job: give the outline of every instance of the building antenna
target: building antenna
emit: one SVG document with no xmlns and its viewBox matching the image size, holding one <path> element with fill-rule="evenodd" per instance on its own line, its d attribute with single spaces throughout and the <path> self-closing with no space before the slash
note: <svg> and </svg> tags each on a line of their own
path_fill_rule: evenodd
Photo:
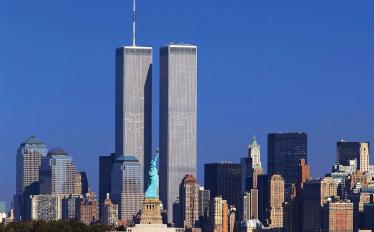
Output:
<svg viewBox="0 0 374 232">
<path fill-rule="evenodd" d="M 133 25 L 132 36 L 132 46 L 136 46 L 136 7 L 135 3 L 136 5 L 136 0 L 133 0 L 133 23 L 132 27 Z"/>
</svg>

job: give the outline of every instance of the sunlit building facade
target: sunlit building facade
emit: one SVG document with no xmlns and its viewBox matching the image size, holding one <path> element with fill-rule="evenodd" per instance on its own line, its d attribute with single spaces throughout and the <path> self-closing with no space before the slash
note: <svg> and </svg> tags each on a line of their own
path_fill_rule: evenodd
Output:
<svg viewBox="0 0 374 232">
<path fill-rule="evenodd" d="M 126 46 L 116 49 L 116 70 L 115 117 L 115 151 L 117 155 L 133 155 L 139 162 L 143 170 L 140 174 L 144 180 L 146 180 L 148 171 L 148 165 L 151 161 L 152 135 L 152 47 Z"/>
<path fill-rule="evenodd" d="M 173 206 L 176 202 L 179 194 L 178 188 L 181 181 L 186 174 L 190 174 L 196 176 L 196 144 L 197 104 L 197 47 L 192 45 L 169 45 L 160 48 L 160 147 L 160 190 L 160 196 L 168 214 L 168 222 L 173 222 Z"/>
<path fill-rule="evenodd" d="M 31 136 L 19 145 L 17 152 L 16 161 L 16 195 L 14 196 L 15 216 L 15 221 L 22 220 L 26 220 L 31 219 L 31 207 L 30 196 L 32 195 L 39 194 L 39 174 L 41 163 L 42 158 L 47 155 L 48 150 L 45 144 L 34 136 Z"/>
<path fill-rule="evenodd" d="M 138 160 L 133 156 L 120 156 L 113 162 L 111 181 L 111 196 L 113 203 L 118 204 L 119 211 L 119 215 L 120 219 L 125 220 L 131 224 L 133 219 L 133 216 L 137 213 L 143 208 L 144 194 L 143 188 L 142 168 Z"/>
</svg>

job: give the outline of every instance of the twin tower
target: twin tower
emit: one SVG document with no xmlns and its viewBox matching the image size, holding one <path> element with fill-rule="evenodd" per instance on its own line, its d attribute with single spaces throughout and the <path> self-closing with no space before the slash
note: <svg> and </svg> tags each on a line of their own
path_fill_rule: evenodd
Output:
<svg viewBox="0 0 374 232">
<path fill-rule="evenodd" d="M 159 190 L 161 199 L 168 214 L 168 222 L 173 222 L 173 205 L 177 203 L 179 192 L 179 185 L 186 174 L 196 175 L 196 154 L 197 90 L 197 47 L 190 45 L 177 45 L 171 44 L 160 48 L 160 71 L 159 142 L 160 161 L 159 166 L 160 186 Z M 115 118 L 115 149 L 117 155 L 132 155 L 138 159 L 143 169 L 142 178 L 146 187 L 148 176 L 148 167 L 152 158 L 152 48 L 136 46 L 134 42 L 133 46 L 126 46 L 116 49 Z"/>
</svg>

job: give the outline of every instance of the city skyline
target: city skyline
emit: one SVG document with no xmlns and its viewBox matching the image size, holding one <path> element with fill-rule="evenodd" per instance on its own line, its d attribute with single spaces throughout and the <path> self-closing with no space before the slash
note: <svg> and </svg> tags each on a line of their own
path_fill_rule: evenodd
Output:
<svg viewBox="0 0 374 232">
<path fill-rule="evenodd" d="M 81 145 L 73 141 L 78 135 L 73 135 L 75 133 L 79 134 L 78 132 L 73 130 L 72 134 L 67 133 L 63 129 L 61 134 L 64 135 L 62 138 L 67 137 L 69 134 L 74 139 L 68 138 L 65 140 L 60 137 L 55 135 L 51 130 L 55 128 L 54 124 L 59 121 L 63 126 L 65 122 L 66 124 L 72 123 L 76 120 L 80 118 L 76 115 L 64 118 L 56 117 L 55 120 L 49 119 L 51 120 L 44 122 L 47 124 L 43 126 L 44 120 L 40 121 L 36 120 L 36 127 L 25 127 L 30 128 L 30 132 L 25 131 L 17 135 L 13 134 L 18 131 L 17 129 L 13 132 L 10 133 L 12 138 L 15 138 L 11 140 L 6 139 L 2 141 L 10 141 L 12 142 L 7 142 L 6 147 L 6 155 L 0 157 L 6 157 L 13 156 L 13 159 L 15 159 L 15 149 L 18 144 L 27 137 L 33 134 L 40 138 L 48 144 L 52 144 L 53 146 L 61 144 L 57 141 L 62 139 L 63 147 L 67 149 L 72 156 L 76 158 L 79 158 L 80 162 L 76 162 L 78 166 L 82 167 L 84 171 L 85 169 L 89 172 L 88 176 L 90 180 L 96 180 L 93 184 L 96 193 L 98 188 L 98 182 L 97 184 L 98 177 L 94 175 L 93 170 L 87 167 L 92 166 L 97 169 L 98 165 L 97 157 L 104 154 L 108 154 L 113 151 L 114 147 L 110 143 L 106 142 L 107 146 L 105 148 L 97 149 L 101 152 L 92 153 L 94 150 L 89 150 L 92 160 L 96 160 L 93 163 L 85 164 L 85 160 L 87 157 L 87 153 L 84 152 L 85 155 L 81 155 L 81 151 L 78 147 Z M 234 162 L 238 162 L 240 157 L 246 154 L 246 145 L 253 134 L 256 134 L 260 138 L 259 141 L 263 148 L 261 157 L 265 167 L 266 162 L 264 162 L 267 156 L 267 152 L 264 148 L 266 147 L 265 139 L 262 139 L 268 134 L 266 133 L 275 132 L 278 130 L 285 130 L 286 126 L 283 124 L 278 122 L 279 127 L 271 130 L 264 129 L 260 129 L 257 127 L 249 125 L 245 126 L 245 128 L 241 128 L 237 134 L 236 138 L 241 138 L 238 140 L 245 140 L 244 145 L 239 148 L 234 145 L 237 143 L 233 143 L 223 144 L 210 141 L 215 145 L 219 144 L 224 146 L 222 150 L 222 147 L 218 147 L 215 149 L 209 148 L 199 152 L 197 156 L 199 160 L 199 167 L 198 175 L 201 184 L 202 177 L 201 179 L 202 173 L 201 165 L 210 161 L 214 162 L 218 162 L 224 160 L 230 159 L 230 161 Z M 373 141 L 373 137 L 370 133 L 370 125 L 368 124 L 369 129 L 367 129 L 367 135 L 363 134 L 364 135 L 357 135 L 361 132 L 356 132 L 357 134 L 353 133 L 341 133 L 340 137 L 334 139 L 336 140 L 330 141 L 333 139 L 327 140 L 329 141 L 317 142 L 329 147 L 329 149 L 323 148 L 327 150 L 334 151 L 330 155 L 325 163 L 327 163 L 322 170 L 317 170 L 317 174 L 312 175 L 314 176 L 321 176 L 321 173 L 328 172 L 330 168 L 334 163 L 329 160 L 335 160 L 335 143 L 342 138 L 350 141 Z M 200 132 L 200 128 L 202 128 L 203 137 L 202 141 L 203 145 L 199 145 L 202 146 L 208 146 L 207 137 L 211 138 L 206 135 L 209 135 L 215 131 L 221 131 L 224 135 L 227 131 L 224 126 L 220 125 L 217 129 L 212 129 L 212 132 L 209 132 L 206 127 L 203 123 L 207 122 L 206 118 L 202 123 L 199 118 L 198 120 L 199 124 L 202 125 L 197 127 Z M 199 102 L 203 102 L 203 108 L 199 111 L 199 115 L 205 112 L 205 114 L 210 110 L 204 110 L 204 106 L 207 106 L 207 104 L 214 102 L 214 98 L 216 96 L 218 100 L 222 100 L 219 94 L 225 94 L 225 92 L 217 94 L 212 94 L 214 97 L 209 100 L 210 97 L 203 93 L 205 92 L 208 86 L 206 84 L 199 88 L 199 96 L 201 92 L 204 96 Z M 308 163 L 311 164 L 313 172 L 318 168 L 318 161 L 322 158 L 320 153 L 318 160 L 317 157 L 319 156 L 313 157 L 315 154 L 314 152 L 308 156 Z M 296 121 L 295 126 L 290 126 L 289 130 L 299 130 L 307 132 L 310 136 L 310 131 L 314 131 L 316 129 L 309 128 L 309 130 L 305 129 L 305 125 L 300 127 L 300 121 Z M 101 120 L 103 125 L 99 125 L 94 123 L 92 124 L 99 127 L 94 130 L 100 131 L 100 128 L 108 126 L 110 122 L 114 122 L 114 114 L 110 114 L 109 120 Z M 55 107 L 59 107 L 66 108 L 65 104 L 69 104 L 69 100 L 66 101 L 62 99 L 57 99 L 57 103 Z M 113 85 L 113 76 L 109 76 L 104 79 L 108 83 L 105 85 Z M 6 188 L 9 192 L 13 192 L 15 188 L 9 187 L 15 184 L 6 184 L 1 183 L 3 186 L 10 186 Z M 214 80 L 212 76 L 199 74 L 199 76 L 202 76 L 199 81 L 204 78 L 207 79 Z M 208 158 L 200 160 L 202 159 L 199 157 L 205 157 L 205 153 L 208 151 L 216 151 L 209 155 L 208 153 Z M 161 46 L 163 44 L 158 44 L 155 42 L 151 42 L 153 48 L 157 50 L 158 46 Z M 52 110 L 52 112 L 58 112 L 58 110 L 53 107 L 50 109 L 44 107 L 47 112 Z M 6 198 L 9 203 L 9 194 L 8 192 L 7 196 L 0 195 L 0 199 Z M 1 122 L 1 129 L 5 129 L 10 128 L 6 125 Z M 69 84 L 62 86 L 62 90 L 66 89 L 70 89 Z M 143 23 L 143 31 L 151 27 Z M 6 163 L 10 163 L 14 164 L 13 160 L 6 158 Z M 234 150 L 234 157 L 231 153 L 225 154 L 224 153 L 230 150 Z M 352 123 L 359 123 L 360 118 L 356 118 L 356 120 L 352 120 Z M 147 38 L 143 36 L 142 41 L 152 40 L 152 38 Z M 309 142 L 315 143 L 313 139 L 317 137 L 311 137 Z M 110 132 L 112 133 L 109 138 L 113 138 L 114 130 Z M 200 47 L 205 47 L 197 42 L 195 43 Z M 153 150 L 157 147 L 158 143 L 156 141 Z M 217 152 L 221 155 L 215 157 L 215 152 Z M 233 131 L 228 130 L 228 137 Z M 290 92 L 289 96 L 294 96 L 294 94 Z M 239 96 L 233 93 L 233 97 L 237 97 Z M 108 104 L 110 102 L 103 101 L 104 104 Z M 157 136 L 153 135 L 153 138 L 157 140 Z M 369 117 L 372 112 L 369 108 Z M 79 50 L 74 51 L 78 54 L 80 53 Z M 108 52 L 113 52 L 114 47 Z M 113 91 L 109 95 L 113 97 Z M 370 97 L 366 100 L 370 103 Z M 307 117 L 301 121 L 307 120 L 309 118 Z M 111 57 L 105 56 L 109 59 L 113 59 Z M 153 56 L 158 57 L 158 53 Z M 158 81 L 157 74 L 156 76 L 156 81 Z M 5 91 L 4 90 L 5 94 L 10 92 Z M 261 101 L 256 99 L 255 101 L 257 102 Z M 256 110 L 255 108 L 251 108 L 251 110 Z M 48 126 L 51 126 L 51 129 L 48 129 Z M 98 140 L 104 134 L 97 138 Z M 9 120 L 6 115 L 5 119 Z M 124 14 L 123 18 L 127 17 Z M 0 81 L 3 81 L 2 76 Z M 110 109 L 111 113 L 114 110 Z M 231 115 L 228 115 L 230 120 Z M 203 119 L 207 116 L 203 116 L 202 119 Z M 242 136 L 243 133 L 247 136 Z M 5 170 L 12 171 L 7 169 L 6 169 L 4 166 Z M 5 84 L 8 82 L 4 80 Z M 49 90 L 47 88 L 47 95 Z M 222 111 L 224 115 L 225 110 Z M 39 127 L 42 129 L 35 129 Z M 201 135 L 199 132 L 199 135 L 199 139 Z M 95 138 L 91 140 L 96 141 Z M 204 140 L 206 145 L 203 144 Z M 370 74 L 373 71 L 369 71 Z M 6 97 L 9 95 L 3 95 Z M 76 97 L 80 97 L 77 94 Z M 243 97 L 243 101 L 246 99 Z M 84 117 L 88 117 L 86 114 Z M 108 121 L 105 124 L 104 121 Z M 277 125 L 276 121 L 274 125 Z M 214 138 L 216 138 L 215 136 L 211 136 Z M 353 136 L 350 139 L 349 136 Z M 310 148 L 315 146 L 309 146 Z M 240 149 L 241 153 L 238 152 Z M 157 111 L 157 106 L 155 110 Z M 9 109 L 8 107 L 4 109 Z M 345 112 L 344 110 L 340 112 Z M 213 115 L 214 117 L 218 115 Z M 243 132 L 244 130 L 248 132 L 244 132 Z M 121 39 L 123 39 L 123 35 L 122 37 Z M 165 36 L 166 38 L 169 36 Z M 229 76 L 226 78 L 230 78 Z M 79 128 L 76 130 L 80 130 Z M 300 128 L 293 128 L 298 127 Z M 130 34 L 131 33 L 125 33 Z M 235 83 L 235 77 L 234 80 Z M 48 85 L 45 86 L 48 87 Z M 69 99 L 69 97 L 66 98 Z M 13 112 L 13 110 L 10 111 Z M 273 116 L 276 117 L 276 115 Z M 257 119 L 256 118 L 251 119 Z M 154 121 L 157 122 L 157 120 Z M 339 129 L 336 130 L 339 131 Z M 5 136 L 6 135 L 0 135 Z M 42 93 L 37 93 L 40 94 Z M 153 97 L 156 98 L 158 97 Z M 272 118 L 267 118 L 270 119 Z"/>
</svg>

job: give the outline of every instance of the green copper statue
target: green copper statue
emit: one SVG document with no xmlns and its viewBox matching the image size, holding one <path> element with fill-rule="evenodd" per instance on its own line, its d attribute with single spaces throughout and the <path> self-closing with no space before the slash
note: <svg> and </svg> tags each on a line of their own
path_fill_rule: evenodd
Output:
<svg viewBox="0 0 374 232">
<path fill-rule="evenodd" d="M 145 193 L 145 198 L 158 198 L 158 191 L 159 179 L 157 167 L 158 155 L 159 157 L 158 152 L 156 156 L 152 161 L 151 161 L 149 173 L 149 183 L 147 189 Z"/>
</svg>

